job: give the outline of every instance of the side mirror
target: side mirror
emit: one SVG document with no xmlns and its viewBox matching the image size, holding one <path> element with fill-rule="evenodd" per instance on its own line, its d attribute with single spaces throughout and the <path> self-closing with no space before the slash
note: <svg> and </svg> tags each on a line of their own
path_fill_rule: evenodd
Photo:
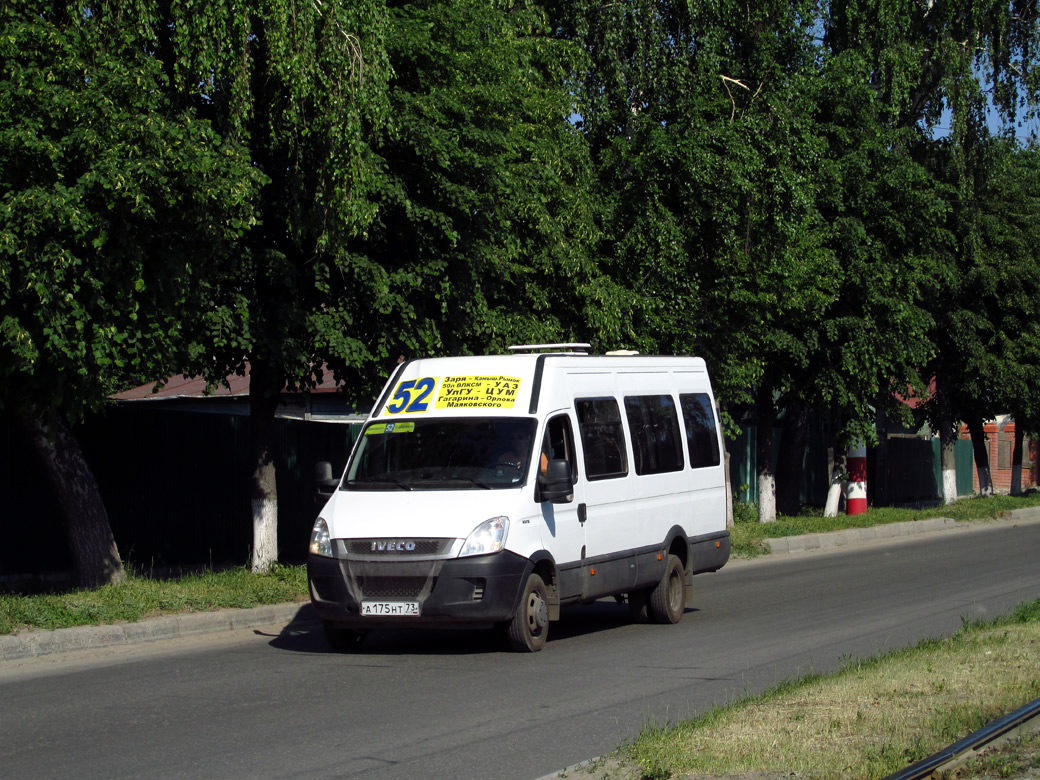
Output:
<svg viewBox="0 0 1040 780">
<path fill-rule="evenodd" d="M 545 472 L 538 475 L 538 483 L 540 500 L 556 503 L 569 501 L 573 492 L 572 468 L 571 463 L 568 459 L 557 459 L 548 461 Z"/>
<path fill-rule="evenodd" d="M 325 504 L 335 491 L 339 483 L 339 479 L 334 476 L 331 463 L 327 461 L 322 461 L 315 464 L 313 475 L 314 491 L 314 500 L 315 504 L 321 506 Z"/>
</svg>

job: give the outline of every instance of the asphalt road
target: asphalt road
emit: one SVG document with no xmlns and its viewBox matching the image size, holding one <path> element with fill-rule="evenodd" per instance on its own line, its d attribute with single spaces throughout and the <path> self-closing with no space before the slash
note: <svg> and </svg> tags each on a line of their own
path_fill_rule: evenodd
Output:
<svg viewBox="0 0 1040 780">
<path fill-rule="evenodd" d="M 529 656 L 503 652 L 488 634 L 456 631 L 375 633 L 359 655 L 332 655 L 315 631 L 248 630 L 127 647 L 7 662 L 0 666 L 0 778 L 299 778 L 531 780 L 611 750 L 650 723 L 665 724 L 804 673 L 833 670 L 849 658 L 861 658 L 955 631 L 964 618 L 990 617 L 1040 595 L 1040 523 L 951 532 L 840 551 L 780 556 L 728 565 L 722 572 L 696 577 L 697 593 L 681 624 L 671 626 L 629 625 L 626 607 L 604 602 L 565 611 L 564 622 L 553 624 L 546 650 Z"/>
</svg>

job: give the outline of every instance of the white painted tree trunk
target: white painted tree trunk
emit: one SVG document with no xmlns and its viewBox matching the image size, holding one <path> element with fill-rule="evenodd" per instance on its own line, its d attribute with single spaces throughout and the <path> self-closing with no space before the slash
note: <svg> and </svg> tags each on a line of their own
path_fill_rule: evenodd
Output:
<svg viewBox="0 0 1040 780">
<path fill-rule="evenodd" d="M 956 470 L 943 467 L 943 503 L 948 504 L 955 503 L 958 497 L 956 482 Z"/>
<path fill-rule="evenodd" d="M 844 491 L 847 467 L 847 453 L 843 450 L 839 452 L 837 445 L 828 449 L 830 475 L 830 479 L 824 512 L 824 517 L 836 517 L 840 509 L 842 496 Z"/>
<path fill-rule="evenodd" d="M 844 487 L 844 483 L 840 478 L 841 474 L 837 474 L 832 478 L 828 490 L 824 512 L 824 516 L 829 518 L 833 517 L 837 517 L 840 506 L 840 501 Z"/>
<path fill-rule="evenodd" d="M 278 560 L 277 533 L 278 506 L 276 472 L 274 452 L 274 419 L 279 400 L 279 393 L 284 384 L 284 376 L 275 368 L 259 360 L 254 360 L 251 365 L 250 378 L 250 453 L 252 470 L 251 479 L 251 504 L 253 519 L 253 545 L 251 559 L 251 569 L 255 572 L 269 571 Z"/>
<path fill-rule="evenodd" d="M 776 509 L 775 475 L 768 471 L 759 470 L 758 479 L 758 499 L 759 521 L 763 523 L 775 522 L 777 518 Z"/>
<path fill-rule="evenodd" d="M 257 572 L 269 571 L 278 560 L 277 527 L 277 516 L 278 506 L 276 497 L 267 496 L 259 499 L 253 499 L 252 503 L 253 523 L 253 545 L 251 565 L 252 571 Z"/>
<path fill-rule="evenodd" d="M 957 491 L 956 472 L 955 453 L 954 442 L 952 438 L 948 441 L 941 442 L 942 498 L 944 504 L 954 503 L 958 497 Z"/>
</svg>

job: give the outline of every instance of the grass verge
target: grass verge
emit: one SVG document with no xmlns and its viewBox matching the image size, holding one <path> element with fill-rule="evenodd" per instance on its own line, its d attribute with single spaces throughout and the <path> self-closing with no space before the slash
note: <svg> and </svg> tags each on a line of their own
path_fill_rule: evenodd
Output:
<svg viewBox="0 0 1040 780">
<path fill-rule="evenodd" d="M 800 778 L 815 780 L 875 780 L 934 753 L 1040 696 L 1040 599 L 994 621 L 967 625 L 949 639 L 923 642 L 915 647 L 867 661 L 851 663 L 834 675 L 809 677 L 782 685 L 767 693 L 718 708 L 702 717 L 667 728 L 647 728 L 635 741 L 607 760 L 572 774 L 612 780 L 662 780 L 666 778 L 753 778 L 757 780 Z M 1035 738 L 1011 747 L 1012 755 L 996 753 L 957 774 L 958 778 L 981 777 L 994 768 L 1003 777 L 1034 761 Z"/>
<path fill-rule="evenodd" d="M 255 574 L 244 567 L 212 572 L 204 572 L 168 579 L 158 579 L 130 571 L 123 583 L 94 590 L 83 589 L 28 595 L 0 592 L 0 634 L 9 634 L 21 629 L 52 629 L 83 625 L 129 622 L 163 614 L 204 611 L 226 608 L 245 608 L 263 605 L 307 600 L 306 570 L 305 566 L 279 566 L 269 573 Z"/>
<path fill-rule="evenodd" d="M 768 538 L 776 538 L 873 526 L 940 517 L 945 517 L 960 521 L 985 521 L 1005 517 L 1013 510 L 1040 506 L 1040 491 L 1032 490 L 1022 496 L 1001 495 L 965 498 L 952 504 L 916 509 L 889 507 L 871 508 L 864 514 L 851 516 L 843 514 L 832 518 L 822 517 L 822 508 L 807 507 L 797 516 L 780 516 L 775 523 L 758 523 L 756 505 L 737 502 L 734 509 L 735 525 L 731 530 L 733 555 L 752 558 L 765 552 L 763 541 Z"/>
</svg>

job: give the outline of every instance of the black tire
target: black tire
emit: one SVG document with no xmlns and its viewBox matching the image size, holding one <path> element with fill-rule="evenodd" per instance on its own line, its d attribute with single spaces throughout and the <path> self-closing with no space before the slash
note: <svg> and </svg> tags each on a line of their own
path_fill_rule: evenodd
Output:
<svg viewBox="0 0 1040 780">
<path fill-rule="evenodd" d="M 336 652 L 353 652 L 360 648 L 366 638 L 367 632 L 343 627 L 328 621 L 323 621 L 323 629 L 325 638 L 328 644 Z"/>
<path fill-rule="evenodd" d="M 628 601 L 630 617 L 634 623 L 641 624 L 651 623 L 652 618 L 650 611 L 650 593 L 649 589 L 644 588 L 628 593 Z"/>
<path fill-rule="evenodd" d="M 662 579 L 653 589 L 650 594 L 650 610 L 653 620 L 657 623 L 668 623 L 673 624 L 679 622 L 685 610 L 685 573 L 680 559 L 674 555 L 670 555 Z"/>
<path fill-rule="evenodd" d="M 519 652 L 536 652 L 542 649 L 546 641 L 549 627 L 547 589 L 541 577 L 536 574 L 531 574 L 528 579 L 518 608 L 507 628 L 506 635 L 509 648 Z"/>
</svg>

